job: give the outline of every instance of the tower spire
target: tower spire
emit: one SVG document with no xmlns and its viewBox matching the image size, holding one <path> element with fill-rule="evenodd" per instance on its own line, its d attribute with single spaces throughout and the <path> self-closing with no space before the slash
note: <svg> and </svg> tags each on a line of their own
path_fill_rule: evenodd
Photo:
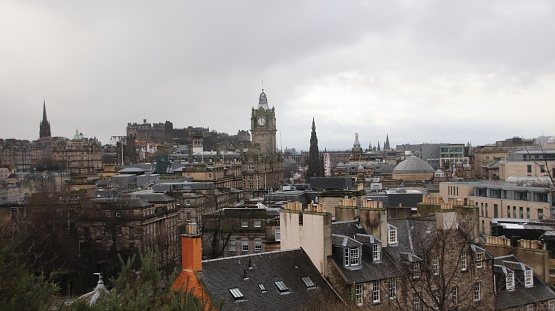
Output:
<svg viewBox="0 0 555 311">
<path fill-rule="evenodd" d="M 47 118 L 45 99 L 43 102 L 43 117 L 41 122 L 40 123 L 40 127 L 39 138 L 47 137 L 51 137 L 51 133 L 50 124 Z"/>
<path fill-rule="evenodd" d="M 313 177 L 320 177 L 324 176 L 324 172 L 323 159 L 320 155 L 318 145 L 318 137 L 317 139 L 315 121 L 313 116 L 312 124 L 312 128 L 310 140 L 310 145 L 308 157 L 306 160 L 308 167 L 306 173 L 306 180 L 309 181 Z"/>
</svg>

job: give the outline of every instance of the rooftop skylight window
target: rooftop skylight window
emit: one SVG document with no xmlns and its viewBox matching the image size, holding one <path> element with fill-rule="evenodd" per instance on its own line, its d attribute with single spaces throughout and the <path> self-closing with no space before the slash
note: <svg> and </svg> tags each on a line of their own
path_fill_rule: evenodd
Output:
<svg viewBox="0 0 555 311">
<path fill-rule="evenodd" d="M 301 278 L 307 288 L 315 288 L 316 286 L 309 276 L 306 276 Z"/>
<path fill-rule="evenodd" d="M 230 289 L 229 290 L 232 295 L 235 300 L 241 299 L 245 297 L 244 296 L 241 291 L 237 288 L 232 288 Z"/>
<path fill-rule="evenodd" d="M 275 282 L 274 282 L 276 286 L 280 292 L 285 292 L 289 291 L 289 288 L 285 285 L 283 281 L 277 281 Z"/>
</svg>

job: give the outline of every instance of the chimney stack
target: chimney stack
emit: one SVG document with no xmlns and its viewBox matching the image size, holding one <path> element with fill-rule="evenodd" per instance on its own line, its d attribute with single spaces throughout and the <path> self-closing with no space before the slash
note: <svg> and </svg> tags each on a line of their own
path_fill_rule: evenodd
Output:
<svg viewBox="0 0 555 311">
<path fill-rule="evenodd" d="M 195 271 L 202 271 L 202 240 L 201 236 L 198 232 L 198 224 L 194 223 L 189 223 L 185 234 L 182 234 L 182 269 L 186 270 Z"/>
</svg>

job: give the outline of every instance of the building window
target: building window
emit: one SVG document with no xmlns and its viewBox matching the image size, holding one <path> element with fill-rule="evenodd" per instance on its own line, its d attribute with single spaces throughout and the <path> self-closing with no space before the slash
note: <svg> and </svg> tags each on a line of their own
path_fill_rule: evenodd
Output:
<svg viewBox="0 0 555 311">
<path fill-rule="evenodd" d="M 432 255 L 432 271 L 433 275 L 438 275 L 439 273 L 439 257 L 438 255 L 434 255 L 433 257 Z"/>
<path fill-rule="evenodd" d="M 186 212 L 186 220 L 188 220 L 188 221 L 192 219 L 192 215 L 191 212 Z"/>
<path fill-rule="evenodd" d="M 372 251 L 373 261 L 375 262 L 379 262 L 381 259 L 381 248 L 379 244 L 372 244 Z"/>
<path fill-rule="evenodd" d="M 361 305 L 363 304 L 363 284 L 358 283 L 358 284 L 355 285 L 355 294 L 356 304 L 360 306 Z"/>
<path fill-rule="evenodd" d="M 513 218 L 517 218 L 517 213 L 516 206 L 513 206 Z"/>
<path fill-rule="evenodd" d="M 476 253 L 476 268 L 482 268 L 483 266 L 483 256 L 484 254 L 480 252 L 481 253 Z"/>
<path fill-rule="evenodd" d="M 357 248 L 351 248 L 350 251 L 350 265 L 359 265 L 360 261 L 359 260 L 359 249 Z"/>
<path fill-rule="evenodd" d="M 531 215 L 530 213 L 530 209 L 528 206 L 526 209 L 526 218 L 528 218 L 529 219 Z"/>
<path fill-rule="evenodd" d="M 379 281 L 373 281 L 372 298 L 373 303 L 379 303 L 380 301 L 380 285 Z"/>
<path fill-rule="evenodd" d="M 275 241 L 281 241 L 281 239 L 280 228 L 276 228 L 274 229 L 275 237 Z"/>
<path fill-rule="evenodd" d="M 538 219 L 544 219 L 544 213 L 542 208 L 538 209 Z"/>
<path fill-rule="evenodd" d="M 257 220 L 254 220 L 254 227 L 258 228 L 261 227 L 262 223 L 263 222 L 259 219 L 255 219 Z"/>
<path fill-rule="evenodd" d="M 422 309 L 421 302 L 420 298 L 417 293 L 413 293 L 413 302 L 414 310 L 416 311 L 420 311 Z"/>
<path fill-rule="evenodd" d="M 532 173 L 532 165 L 527 165 L 527 173 Z"/>
<path fill-rule="evenodd" d="M 527 309 L 525 310 L 530 311 L 534 311 L 534 305 L 533 304 L 529 304 L 528 306 L 527 304 Z"/>
<path fill-rule="evenodd" d="M 507 218 L 510 218 L 511 216 L 510 210 L 510 206 L 507 206 Z"/>
<path fill-rule="evenodd" d="M 389 227 L 388 234 L 388 244 L 396 244 L 398 243 L 397 234 L 397 228 L 394 227 L 390 225 L 387 226 Z"/>
<path fill-rule="evenodd" d="M 548 311 L 555 311 L 555 301 L 552 300 L 548 302 Z"/>
<path fill-rule="evenodd" d="M 458 305 L 458 286 L 454 286 L 456 287 L 452 287 L 451 293 L 452 303 L 454 306 Z"/>
<path fill-rule="evenodd" d="M 417 279 L 420 278 L 420 273 L 419 262 L 414 262 L 411 267 L 412 277 L 413 279 Z"/>
<path fill-rule="evenodd" d="M 532 287 L 533 285 L 533 271 L 531 270 L 526 270 L 524 271 L 525 281 L 525 287 Z"/>
<path fill-rule="evenodd" d="M 360 263 L 360 253 L 359 248 L 344 248 L 344 265 L 346 266 L 350 266 L 359 265 Z"/>
<path fill-rule="evenodd" d="M 478 282 L 477 281 L 474 285 L 474 289 L 473 300 L 475 301 L 479 301 L 481 298 L 481 284 Z"/>
<path fill-rule="evenodd" d="M 248 220 L 241 220 L 241 227 L 245 228 L 248 227 Z"/>
<path fill-rule="evenodd" d="M 255 242 L 255 246 L 254 247 L 256 252 L 258 252 L 262 251 L 262 240 L 258 239 L 257 239 L 253 242 Z"/>
<path fill-rule="evenodd" d="M 389 298 L 391 299 L 395 299 L 396 297 L 396 279 L 394 278 L 390 278 L 389 281 Z"/>
<path fill-rule="evenodd" d="M 524 218 L 523 207 L 519 207 L 519 215 L 521 219 Z"/>
<path fill-rule="evenodd" d="M 242 251 L 245 252 L 249 250 L 249 243 L 248 239 L 242 239 L 241 243 L 242 245 Z"/>
<path fill-rule="evenodd" d="M 512 291 L 515 289 L 514 276 L 514 272 L 509 270 L 506 275 L 506 290 L 508 291 Z"/>
<path fill-rule="evenodd" d="M 462 251 L 460 256 L 461 268 L 462 271 L 466 271 L 467 269 L 467 253 L 466 251 Z"/>
<path fill-rule="evenodd" d="M 228 248 L 230 252 L 234 252 L 236 251 L 236 247 L 237 241 L 234 239 L 233 239 L 229 241 L 229 248 Z"/>
</svg>

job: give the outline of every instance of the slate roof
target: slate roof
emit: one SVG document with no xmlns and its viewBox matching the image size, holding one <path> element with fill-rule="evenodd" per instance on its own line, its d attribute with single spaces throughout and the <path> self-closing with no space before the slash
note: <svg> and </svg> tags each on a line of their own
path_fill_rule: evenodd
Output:
<svg viewBox="0 0 555 311">
<path fill-rule="evenodd" d="M 550 287 L 534 276 L 534 285 L 530 288 L 526 288 L 519 282 L 515 280 L 515 289 L 512 291 L 508 291 L 503 289 L 498 291 L 496 306 L 497 310 L 512 308 L 520 306 L 524 306 L 538 302 L 551 300 L 555 299 L 555 292 Z M 504 256 L 496 257 L 494 260 L 496 266 L 504 266 L 503 261 L 520 262 L 520 261 L 515 255 Z M 499 269 L 496 269 L 496 274 L 499 274 Z M 497 278 L 499 281 L 500 277 Z"/>
<path fill-rule="evenodd" d="M 301 248 L 285 251 L 268 252 L 203 261 L 203 270 L 197 273 L 206 288 L 213 303 L 217 305 L 221 303 L 223 310 L 300 310 L 321 302 L 324 297 L 333 299 L 336 295 L 329 285 L 322 277 L 306 253 Z M 302 279 L 304 277 L 309 277 L 316 287 L 308 288 Z M 275 283 L 281 280 L 289 290 L 280 291 Z M 235 299 L 230 290 L 244 297 Z M 258 285 L 263 284 L 264 292 Z"/>
<path fill-rule="evenodd" d="M 357 235 L 369 235 L 367 231 L 359 224 L 358 220 L 352 221 L 337 222 L 332 224 L 332 240 L 333 246 L 332 255 L 335 265 L 340 272 L 344 279 L 348 284 L 363 283 L 392 277 L 400 275 L 400 272 L 391 258 L 382 249 L 381 262 L 372 262 L 372 249 L 369 243 L 360 243 L 366 240 L 363 236 L 356 240 L 350 237 L 356 237 Z M 340 246 L 355 247 L 362 244 L 361 265 L 356 267 L 345 267 L 343 261 L 343 253 Z M 370 235 L 370 241 L 374 237 Z M 372 242 L 380 241 L 376 239 Z"/>
<path fill-rule="evenodd" d="M 435 232 L 435 222 L 427 219 L 400 219 L 398 220 L 390 220 L 387 222 L 397 228 L 397 237 L 398 241 L 397 245 L 389 245 L 387 251 L 391 256 L 397 260 L 401 260 L 401 253 L 407 253 L 421 255 L 422 253 L 422 249 L 425 245 L 433 240 L 430 234 Z M 426 236 L 426 241 L 422 240 Z"/>
<path fill-rule="evenodd" d="M 147 190 L 142 190 L 144 191 L 139 191 L 135 192 L 136 196 L 139 197 L 144 200 L 151 203 L 168 203 L 173 202 L 176 200 L 164 193 L 157 193 Z"/>
</svg>

